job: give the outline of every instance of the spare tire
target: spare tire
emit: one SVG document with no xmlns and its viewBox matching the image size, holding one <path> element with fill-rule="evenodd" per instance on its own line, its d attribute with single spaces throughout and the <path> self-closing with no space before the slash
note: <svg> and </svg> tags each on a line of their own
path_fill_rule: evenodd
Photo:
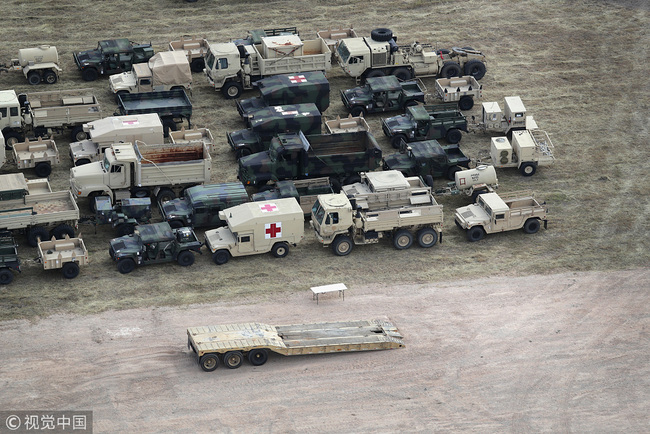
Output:
<svg viewBox="0 0 650 434">
<path fill-rule="evenodd" d="M 391 30 L 387 28 L 378 28 L 371 31 L 371 39 L 375 41 L 381 42 L 385 42 L 389 41 L 393 38 L 393 34 Z"/>
</svg>

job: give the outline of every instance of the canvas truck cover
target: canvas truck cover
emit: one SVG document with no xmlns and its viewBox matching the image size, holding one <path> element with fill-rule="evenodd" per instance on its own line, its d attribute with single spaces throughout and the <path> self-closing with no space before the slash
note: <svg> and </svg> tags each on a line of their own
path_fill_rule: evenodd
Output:
<svg viewBox="0 0 650 434">
<path fill-rule="evenodd" d="M 189 62 L 188 61 L 186 55 L 183 51 L 167 51 L 157 53 L 149 60 L 148 64 L 153 76 L 153 82 L 162 85 L 171 85 L 181 83 L 187 83 L 192 82 L 192 75 Z M 136 64 L 134 68 L 138 65 Z"/>
</svg>

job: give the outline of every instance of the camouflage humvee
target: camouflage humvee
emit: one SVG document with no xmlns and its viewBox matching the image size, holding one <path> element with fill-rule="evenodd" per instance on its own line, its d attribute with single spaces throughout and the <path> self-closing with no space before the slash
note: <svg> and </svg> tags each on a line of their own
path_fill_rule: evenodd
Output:
<svg viewBox="0 0 650 434">
<path fill-rule="evenodd" d="M 379 77 L 367 78 L 364 86 L 354 88 L 340 91 L 342 101 L 347 110 L 354 116 L 364 116 L 369 113 L 392 111 L 403 109 L 409 106 L 416 105 L 420 102 L 424 104 L 426 89 L 422 83 L 416 80 L 401 82 L 393 75 Z"/>
<path fill-rule="evenodd" d="M 149 223 L 151 219 L 151 200 L 149 197 L 145 198 L 124 198 L 118 204 L 112 205 L 110 196 L 99 196 L 95 198 L 96 219 L 97 225 L 110 224 L 117 230 L 118 236 L 128 235 L 133 233 L 136 225 Z"/>
<path fill-rule="evenodd" d="M 20 272 L 21 271 L 20 262 L 17 251 L 17 246 L 11 232 L 4 231 L 0 233 L 0 285 L 5 285 L 9 284 L 13 281 L 14 277 L 12 270 Z"/>
<path fill-rule="evenodd" d="M 146 62 L 155 54 L 151 44 L 134 44 L 126 38 L 119 39 L 99 41 L 97 49 L 78 52 L 73 53 L 74 60 L 85 81 L 93 81 L 97 79 L 99 75 L 109 75 L 126 71 L 130 71 L 133 64 Z"/>
<path fill-rule="evenodd" d="M 437 140 L 429 140 L 406 144 L 406 142 L 402 142 L 401 152 L 384 157 L 383 170 L 396 170 L 401 172 L 406 176 L 419 176 L 423 177 L 430 176 L 434 178 L 445 177 L 450 180 L 454 180 L 455 173 L 465 168 L 469 168 L 470 159 L 462 152 L 458 145 L 450 145 L 442 146 Z"/>
<path fill-rule="evenodd" d="M 466 118 L 459 109 L 457 103 L 444 103 L 430 106 L 415 106 L 407 107 L 406 114 L 392 117 L 382 120 L 382 128 L 384 133 L 391 141 L 392 147 L 399 149 L 401 141 L 411 142 L 425 140 L 445 138 L 449 143 L 454 144 L 459 143 L 462 137 L 461 131 L 467 131 L 467 122 Z"/>
<path fill-rule="evenodd" d="M 185 226 L 194 227 L 217 227 L 225 224 L 219 217 L 219 211 L 248 201 L 248 195 L 244 186 L 240 183 L 221 183 L 223 184 L 200 185 L 189 188 L 185 191 L 183 198 L 173 199 L 162 204 L 160 209 L 163 219 L 167 221 L 173 229 Z"/>
</svg>

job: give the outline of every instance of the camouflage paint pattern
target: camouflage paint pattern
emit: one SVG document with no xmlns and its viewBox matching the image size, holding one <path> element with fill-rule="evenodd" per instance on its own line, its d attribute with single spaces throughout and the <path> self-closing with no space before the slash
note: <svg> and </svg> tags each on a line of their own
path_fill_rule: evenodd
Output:
<svg viewBox="0 0 650 434">
<path fill-rule="evenodd" d="M 108 75 L 120 72 L 130 71 L 133 64 L 146 62 L 155 54 L 151 44 L 140 44 L 134 45 L 126 38 L 100 41 L 96 49 L 73 53 L 74 60 L 80 70 L 87 68 L 95 68 L 99 73 Z"/>
<path fill-rule="evenodd" d="M 128 198 L 122 199 L 120 203 L 112 205 L 110 197 L 106 196 L 99 196 L 95 198 L 96 212 L 96 218 L 97 224 L 105 224 L 112 223 L 114 227 L 120 223 L 148 223 L 151 219 L 151 198 Z"/>
<path fill-rule="evenodd" d="M 420 140 L 424 140 L 445 138 L 449 130 L 456 129 L 467 131 L 467 121 L 465 117 L 458 108 L 456 103 L 428 106 L 415 106 L 407 107 L 405 114 L 388 118 L 382 120 L 382 128 L 384 133 L 387 137 L 391 138 L 397 134 L 403 134 L 408 142 Z"/>
<path fill-rule="evenodd" d="M 114 116 L 123 115 L 130 115 L 154 113 L 158 114 L 161 118 L 166 117 L 185 118 L 189 121 L 192 114 L 192 105 L 184 89 L 173 89 L 175 90 L 138 93 L 132 93 L 117 95 L 118 101 L 118 112 Z"/>
<path fill-rule="evenodd" d="M 430 175 L 435 178 L 444 177 L 448 176 L 450 169 L 454 168 L 458 166 L 469 168 L 470 159 L 462 153 L 458 145 L 448 145 L 442 146 L 437 140 L 430 140 L 410 143 L 402 152 L 390 155 L 385 157 L 383 170 L 397 170 L 408 176 L 423 176 Z"/>
<path fill-rule="evenodd" d="M 424 103 L 424 91 L 416 81 L 400 82 L 395 76 L 389 75 L 388 76 L 367 78 L 365 85 L 346 90 L 341 90 L 341 100 L 348 111 L 352 111 L 354 107 L 363 108 L 365 113 L 369 113 L 401 110 L 405 104 L 416 104 L 418 101 Z M 409 88 L 409 93 L 404 90 Z"/>
</svg>

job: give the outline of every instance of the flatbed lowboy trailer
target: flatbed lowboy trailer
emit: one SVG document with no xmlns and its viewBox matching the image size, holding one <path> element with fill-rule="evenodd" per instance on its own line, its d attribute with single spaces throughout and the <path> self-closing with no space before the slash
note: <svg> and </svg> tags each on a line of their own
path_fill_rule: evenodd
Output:
<svg viewBox="0 0 650 434">
<path fill-rule="evenodd" d="M 188 347 L 196 353 L 199 366 L 205 371 L 214 371 L 221 361 L 227 368 L 238 368 L 246 357 L 253 366 L 260 366 L 267 361 L 269 351 L 288 356 L 299 355 L 377 350 L 401 348 L 405 345 L 397 328 L 390 322 L 381 319 L 274 326 L 258 323 L 248 323 L 187 328 Z"/>
</svg>

